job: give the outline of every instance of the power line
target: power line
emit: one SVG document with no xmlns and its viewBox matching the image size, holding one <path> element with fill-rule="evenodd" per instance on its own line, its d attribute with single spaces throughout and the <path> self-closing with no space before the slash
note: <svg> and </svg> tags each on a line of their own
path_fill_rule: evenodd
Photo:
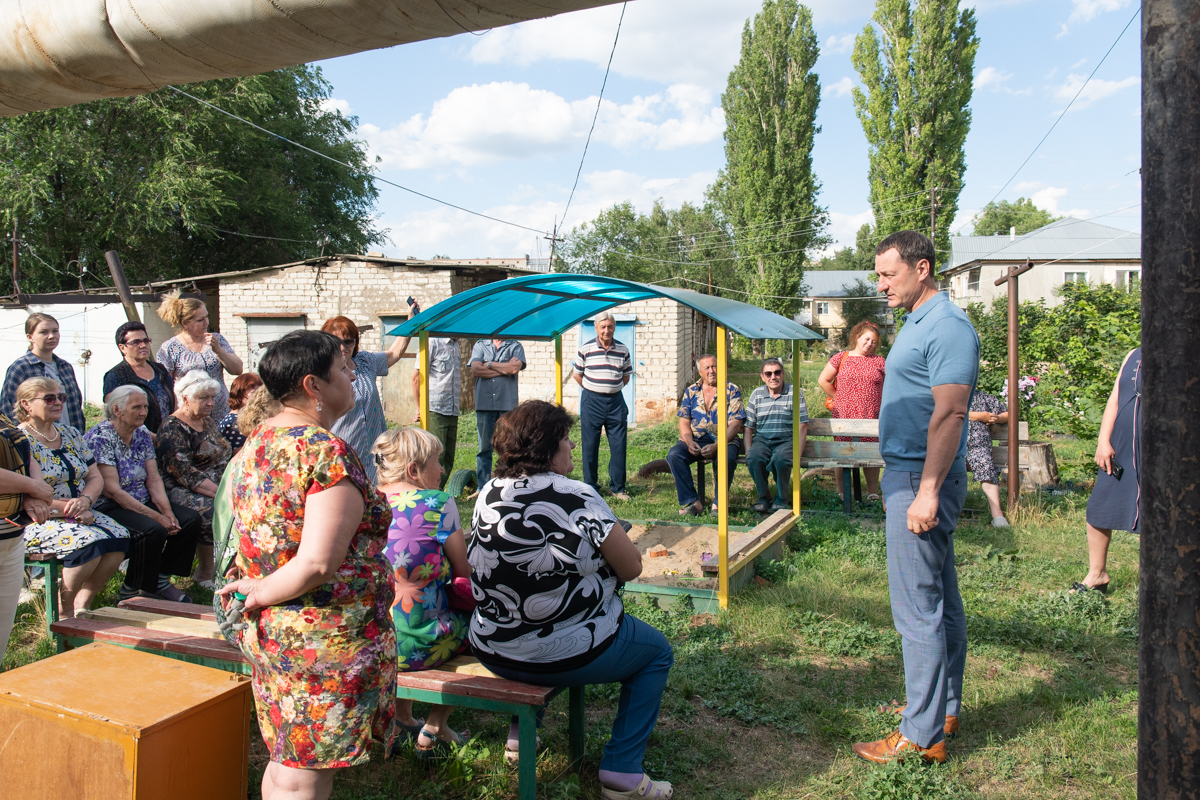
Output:
<svg viewBox="0 0 1200 800">
<path fill-rule="evenodd" d="M 564 210 L 563 219 L 564 223 L 580 178 L 582 169 L 599 114 L 606 85 L 622 25 L 627 3 L 626 1 L 622 6 L 614 41 L 602 83 L 595 112 L 583 151 L 575 180 L 570 193 Z"/>
<path fill-rule="evenodd" d="M 372 180 L 378 181 L 439 204 L 485 219 L 540 234 L 545 234 L 545 231 L 508 221 L 466 208 L 402 185 L 378 176 L 367 170 L 339 160 L 331 156 L 287 138 L 174 86 L 166 86 L 171 90 L 225 115 L 278 139 L 365 176 Z"/>
<path fill-rule="evenodd" d="M 1088 77 L 1083 83 L 1075 95 L 1056 119 L 1042 138 L 1027 157 L 1005 183 L 987 203 L 993 202 L 1016 177 L 1027 164 L 1063 118 L 1114 49 L 1141 10 L 1140 4 L 1130 19 L 1118 35 L 1116 39 Z M 964 222 L 955 232 L 955 234 L 969 223 Z"/>
<path fill-rule="evenodd" d="M 433 0 L 447 17 L 457 25 L 464 31 L 472 35 L 480 37 L 485 35 L 493 29 L 488 29 L 482 32 L 476 32 L 466 27 L 455 18 L 451 14 L 439 0 Z"/>
<path fill-rule="evenodd" d="M 200 227 L 210 229 L 222 233 L 249 238 L 300 243 L 313 244 L 318 244 L 318 240 L 305 240 L 275 237 L 242 233 L 218 228 L 214 226 L 197 222 L 192 222 L 188 227 Z"/>
</svg>

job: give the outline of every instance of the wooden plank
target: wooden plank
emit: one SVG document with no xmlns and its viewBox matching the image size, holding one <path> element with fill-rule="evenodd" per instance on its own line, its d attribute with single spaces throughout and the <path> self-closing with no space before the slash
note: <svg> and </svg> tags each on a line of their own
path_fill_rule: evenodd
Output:
<svg viewBox="0 0 1200 800">
<path fill-rule="evenodd" d="M 504 680 L 487 669 L 477 658 L 467 655 L 460 655 L 430 670 L 434 672 L 444 672 L 469 675 Z"/>
<path fill-rule="evenodd" d="M 551 687 L 540 687 L 508 680 L 450 673 L 438 670 L 424 670 L 424 671 L 400 673 L 397 678 L 397 687 L 439 692 L 444 694 L 468 696 L 527 705 L 545 705 L 557 690 Z"/>
<path fill-rule="evenodd" d="M 1008 461 L 1008 450 L 1007 446 L 992 446 L 992 453 L 993 459 L 997 466 L 1003 470 L 1007 469 Z M 1018 468 L 1022 470 L 1028 470 L 1030 461 L 1030 449 L 1029 445 L 1019 445 L 1018 454 Z"/>
<path fill-rule="evenodd" d="M 52 562 L 58 560 L 57 557 L 52 554 L 36 553 L 26 553 L 23 559 L 27 562 Z"/>
<path fill-rule="evenodd" d="M 180 637 L 165 642 L 163 650 L 169 653 L 178 653 L 206 660 L 225 662 L 233 665 L 249 663 L 245 656 L 239 648 L 234 647 L 224 640 L 216 641 L 207 638 L 193 637 Z"/>
<path fill-rule="evenodd" d="M 158 598 L 142 597 L 133 597 L 119 602 L 116 608 L 137 610 L 171 616 L 215 622 L 216 618 L 211 606 L 198 604 L 170 601 Z"/>
<path fill-rule="evenodd" d="M 128 626 L 145 628 L 149 630 L 165 631 L 188 636 L 211 639 L 223 639 L 215 621 L 178 617 L 126 608 L 105 607 L 91 611 L 80 613 L 80 617 L 93 620 L 105 621 Z"/>
<path fill-rule="evenodd" d="M 770 548 L 774 546 L 789 532 L 794 528 L 799 521 L 798 517 L 792 516 L 787 522 L 765 537 L 748 550 L 743 552 L 742 557 L 731 567 L 735 573 L 739 573 L 745 568 L 754 564 L 757 558 Z M 782 550 L 778 555 L 782 556 Z"/>
<path fill-rule="evenodd" d="M 879 419 L 844 419 L 818 418 L 820 419 L 809 419 L 807 432 L 809 436 L 840 436 L 879 437 Z"/>
<path fill-rule="evenodd" d="M 824 459 L 857 462 L 882 462 L 878 442 L 849 442 L 815 441 L 810 440 L 806 442 L 802 458 L 813 460 L 819 460 Z"/>
<path fill-rule="evenodd" d="M 731 542 L 728 559 L 730 564 L 737 560 L 741 555 L 794 519 L 791 509 L 783 509 L 775 512 L 745 535 Z M 711 573 L 719 570 L 718 556 L 714 555 L 700 564 L 702 571 Z"/>
<path fill-rule="evenodd" d="M 78 617 L 59 620 L 50 626 L 52 632 L 59 636 L 79 638 L 148 650 L 164 650 L 166 643 L 183 637 L 179 634 L 170 632 L 149 630 L 144 628 L 117 624 L 107 621 L 86 619 Z"/>
<path fill-rule="evenodd" d="M 988 426 L 993 440 L 1004 441 L 1008 440 L 1008 424 L 996 424 Z M 1028 421 L 1021 420 L 1018 424 L 1019 441 L 1028 441 L 1029 437 Z"/>
</svg>

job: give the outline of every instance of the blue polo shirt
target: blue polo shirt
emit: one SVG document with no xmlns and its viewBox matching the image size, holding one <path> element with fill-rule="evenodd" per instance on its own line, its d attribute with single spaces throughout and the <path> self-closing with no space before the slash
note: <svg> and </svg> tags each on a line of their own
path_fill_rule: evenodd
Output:
<svg viewBox="0 0 1200 800">
<path fill-rule="evenodd" d="M 980 344 L 978 336 L 965 313 L 949 301 L 946 294 L 938 293 L 908 315 L 888 354 L 879 420 L 880 448 L 886 469 L 922 473 L 926 457 L 929 427 L 934 407 L 932 387 L 949 384 L 975 385 L 978 373 Z M 949 474 L 964 473 L 968 426 L 964 423 L 958 451 Z"/>
</svg>

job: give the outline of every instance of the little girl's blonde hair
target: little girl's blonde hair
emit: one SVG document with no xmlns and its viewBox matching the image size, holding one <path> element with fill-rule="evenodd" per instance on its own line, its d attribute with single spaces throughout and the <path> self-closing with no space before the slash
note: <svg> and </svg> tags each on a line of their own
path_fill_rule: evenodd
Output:
<svg viewBox="0 0 1200 800">
<path fill-rule="evenodd" d="M 381 485 L 397 482 L 406 478 L 409 464 L 425 465 L 432 458 L 439 457 L 444 447 L 436 436 L 418 427 L 407 427 L 387 431 L 376 439 L 372 447 L 378 467 L 378 480 Z"/>
</svg>

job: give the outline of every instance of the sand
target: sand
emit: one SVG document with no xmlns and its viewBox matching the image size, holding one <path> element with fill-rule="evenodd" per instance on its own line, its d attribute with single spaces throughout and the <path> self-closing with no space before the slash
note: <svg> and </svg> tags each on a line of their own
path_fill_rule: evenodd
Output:
<svg viewBox="0 0 1200 800">
<path fill-rule="evenodd" d="M 648 528 L 645 524 L 635 524 L 628 535 L 643 553 L 643 575 L 635 581 L 642 584 L 709 589 L 717 589 L 717 577 L 706 578 L 701 570 L 702 554 L 716 552 L 717 530 L 716 525 L 678 525 L 651 523 Z M 665 546 L 670 554 L 664 557 L 646 557 L 647 551 L 656 545 Z"/>
</svg>

